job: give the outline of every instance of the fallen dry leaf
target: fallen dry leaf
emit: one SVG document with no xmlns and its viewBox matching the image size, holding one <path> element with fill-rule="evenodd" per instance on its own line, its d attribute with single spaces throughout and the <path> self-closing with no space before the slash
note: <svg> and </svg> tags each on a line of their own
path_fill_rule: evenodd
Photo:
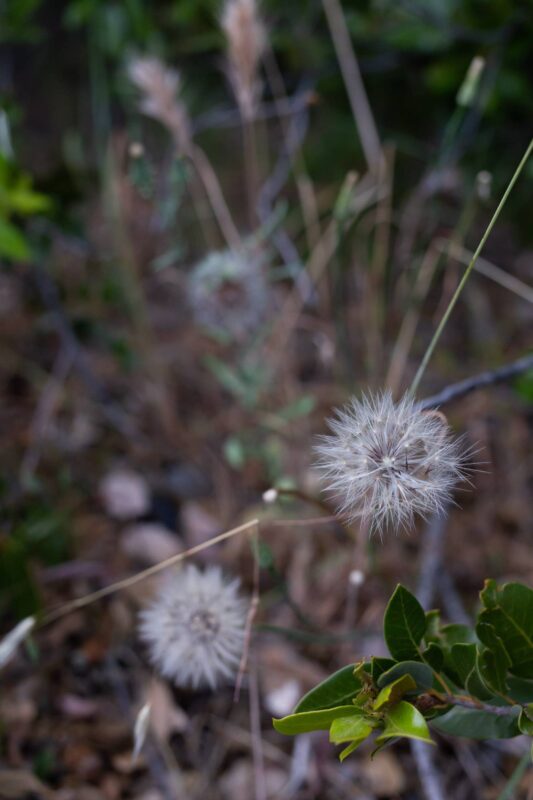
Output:
<svg viewBox="0 0 533 800">
<path fill-rule="evenodd" d="M 27 800 L 28 796 L 37 797 L 41 800 L 57 800 L 57 796 L 52 790 L 47 787 L 31 773 L 21 770 L 0 770 L 0 797 L 4 800 Z"/>
</svg>

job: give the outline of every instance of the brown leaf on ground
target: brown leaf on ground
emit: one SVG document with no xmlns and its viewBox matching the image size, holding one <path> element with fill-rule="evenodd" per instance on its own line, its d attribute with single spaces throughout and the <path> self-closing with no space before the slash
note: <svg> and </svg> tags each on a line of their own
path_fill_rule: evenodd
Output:
<svg viewBox="0 0 533 800">
<path fill-rule="evenodd" d="M 0 797 L 4 800 L 27 800 L 28 796 L 38 797 L 44 800 L 57 800 L 57 794 L 47 787 L 38 779 L 30 773 L 22 770 L 0 770 Z"/>
</svg>

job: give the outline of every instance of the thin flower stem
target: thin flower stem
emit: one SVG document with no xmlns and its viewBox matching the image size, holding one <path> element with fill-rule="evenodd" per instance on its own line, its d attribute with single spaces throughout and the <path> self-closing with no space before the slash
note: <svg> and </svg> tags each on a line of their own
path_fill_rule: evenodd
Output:
<svg viewBox="0 0 533 800">
<path fill-rule="evenodd" d="M 259 544 L 259 530 L 257 529 L 253 535 L 252 549 L 254 562 L 253 573 L 253 591 L 246 620 L 245 629 L 245 636 L 244 643 L 234 690 L 234 702 L 238 702 L 240 695 L 241 687 L 249 656 L 252 633 L 252 629 L 259 605 L 260 599 L 260 591 L 259 587 L 260 577 Z"/>
<path fill-rule="evenodd" d="M 153 575 L 168 567 L 173 565 L 214 545 L 241 533 L 253 529 L 257 531 L 259 526 L 259 519 L 253 519 L 246 523 L 216 536 L 204 542 L 154 565 L 143 571 L 79 598 L 69 602 L 45 614 L 40 620 L 36 627 L 40 628 L 80 608 L 84 607 L 109 595 L 133 585 L 144 579 Z"/>
<path fill-rule="evenodd" d="M 446 324 L 467 281 L 484 246 L 505 204 L 533 149 L 533 140 L 532 138 L 514 174 L 479 243 L 466 270 L 443 315 L 426 351 L 409 390 L 409 394 L 415 394 L 430 359 Z"/>
<path fill-rule="evenodd" d="M 521 758 L 503 790 L 498 796 L 497 800 L 511 800 L 515 797 L 515 793 L 526 771 L 531 763 L 531 756 L 529 748 L 528 749 Z"/>
</svg>

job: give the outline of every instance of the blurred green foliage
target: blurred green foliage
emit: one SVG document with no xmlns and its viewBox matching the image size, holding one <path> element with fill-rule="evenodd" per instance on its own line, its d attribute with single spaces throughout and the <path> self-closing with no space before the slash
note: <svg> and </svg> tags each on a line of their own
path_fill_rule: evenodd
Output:
<svg viewBox="0 0 533 800">
<path fill-rule="evenodd" d="M 36 565 L 49 566 L 60 563 L 67 558 L 69 551 L 69 540 L 68 519 L 66 513 L 37 498 L 33 504 L 28 504 L 13 523 L 8 534 L 0 538 L 0 585 L 2 589 L 0 596 L 0 612 L 8 608 L 18 617 L 24 617 L 35 613 L 40 607 L 39 593 L 33 575 L 33 570 Z"/>
<path fill-rule="evenodd" d="M 0 256 L 13 261 L 20 261 L 28 259 L 31 254 L 31 248 L 28 240 L 18 220 L 21 218 L 44 213 L 50 210 L 51 206 L 50 200 L 44 195 L 35 191 L 32 187 L 31 177 L 19 170 L 15 164 L 0 153 Z"/>
<path fill-rule="evenodd" d="M 384 139 L 394 141 L 399 149 L 412 157 L 414 170 L 437 154 L 447 122 L 454 109 L 457 90 L 473 57 L 481 54 L 487 61 L 480 98 L 450 159 L 462 157 L 473 170 L 489 167 L 495 171 L 495 191 L 506 180 L 526 137 L 533 104 L 528 77 L 533 71 L 533 6 L 530 0 L 399 0 L 368 0 L 362 3 L 344 2 L 347 21 L 362 68 L 372 107 Z M 43 59 L 51 73 L 66 78 L 65 89 L 84 99 L 90 91 L 94 145 L 100 144 L 113 120 L 128 112 L 127 95 L 131 93 L 124 76 L 124 63 L 132 52 L 156 53 L 184 71 L 186 96 L 193 113 L 207 110 L 222 102 L 229 102 L 221 69 L 222 38 L 218 24 L 220 0 L 182 0 L 171 2 L 80 0 L 58 3 L 47 0 L 11 0 L 0 7 L 0 26 L 3 42 L 13 45 L 3 58 L 8 62 L 26 59 L 25 68 L 37 83 Z M 318 91 L 317 126 L 313 127 L 307 146 L 315 176 L 341 177 L 360 157 L 344 89 L 319 0 L 291 4 L 277 0 L 264 0 L 261 7 L 290 92 L 296 89 L 302 77 L 314 83 Z M 31 95 L 10 97 L 24 107 L 31 105 Z M 51 108 L 65 100 L 49 94 Z M 72 94 L 68 102 L 78 102 Z"/>
</svg>

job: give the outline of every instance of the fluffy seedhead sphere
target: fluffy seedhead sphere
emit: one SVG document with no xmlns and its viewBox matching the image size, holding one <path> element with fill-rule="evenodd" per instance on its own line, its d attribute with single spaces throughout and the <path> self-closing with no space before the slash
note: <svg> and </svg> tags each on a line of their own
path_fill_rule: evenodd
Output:
<svg viewBox="0 0 533 800">
<path fill-rule="evenodd" d="M 219 252 L 213 252 L 195 266 L 189 275 L 188 284 L 189 301 L 196 320 L 200 325 L 216 335 L 222 335 L 238 341 L 251 332 L 264 319 L 269 294 L 260 259 L 255 255 L 246 251 L 239 253 L 228 250 Z"/>
<path fill-rule="evenodd" d="M 154 603 L 140 614 L 140 637 L 147 645 L 151 662 L 161 674 L 179 686 L 196 688 L 207 687 L 214 688 L 233 676 L 238 668 L 244 643 L 247 611 L 247 603 L 239 594 L 239 580 L 227 580 L 218 567 L 209 567 L 203 572 L 190 564 L 165 583 Z"/>
<path fill-rule="evenodd" d="M 416 515 L 427 516 L 444 511 L 450 500 L 453 488 L 457 482 L 465 477 L 465 455 L 460 441 L 452 437 L 450 429 L 443 415 L 438 412 L 425 412 L 418 410 L 414 401 L 407 396 L 395 404 L 389 392 L 353 400 L 337 413 L 337 417 L 327 422 L 333 434 L 322 437 L 316 449 L 319 455 L 318 467 L 323 475 L 327 490 L 338 500 L 340 513 L 351 520 L 358 519 L 369 526 L 370 531 L 411 527 Z"/>
</svg>

